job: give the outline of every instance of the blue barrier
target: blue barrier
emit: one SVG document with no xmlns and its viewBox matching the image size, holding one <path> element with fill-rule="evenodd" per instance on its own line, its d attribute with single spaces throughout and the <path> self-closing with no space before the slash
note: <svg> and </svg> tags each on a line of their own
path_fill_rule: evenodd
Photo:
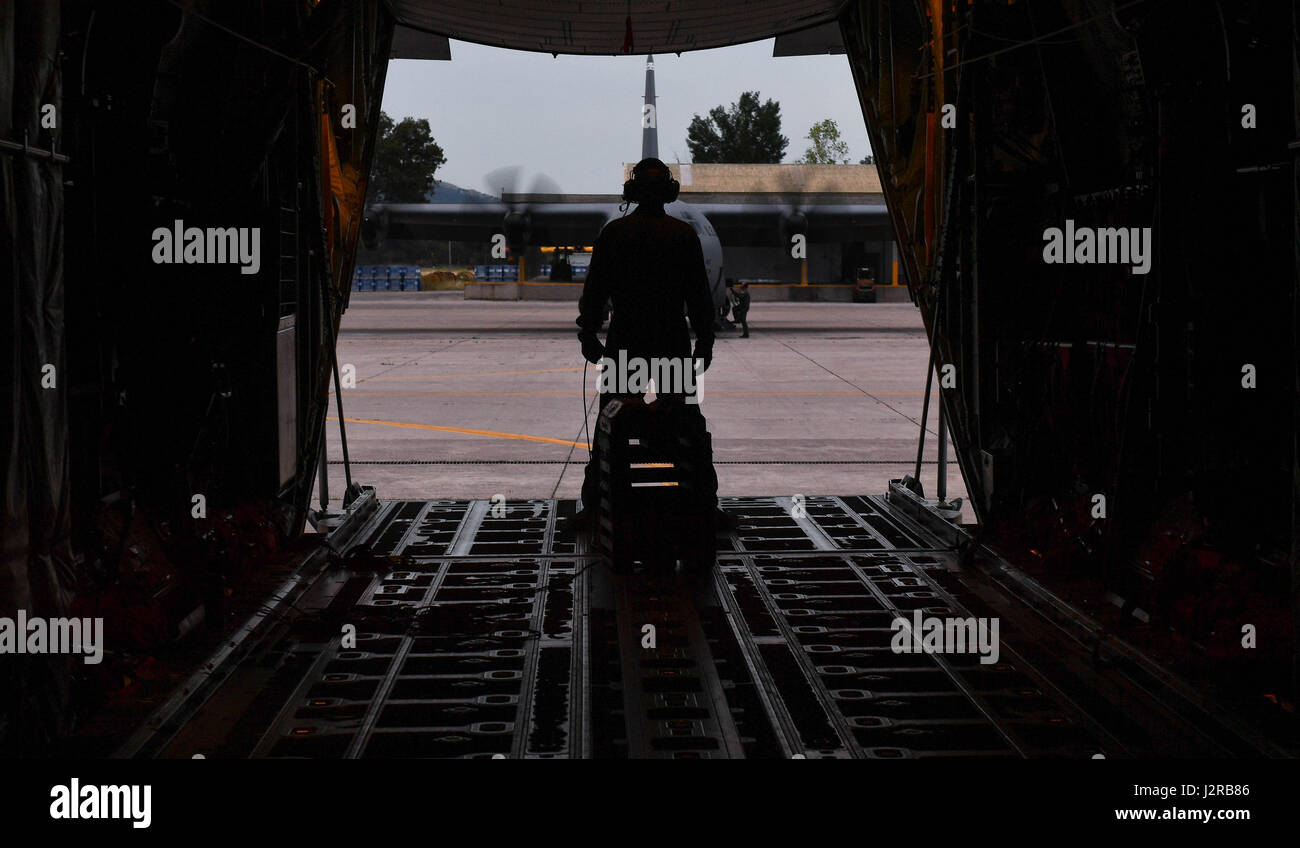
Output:
<svg viewBox="0 0 1300 848">
<path fill-rule="evenodd" d="M 353 291 L 420 291 L 421 278 L 419 266 L 357 266 L 354 271 L 352 287 Z"/>
<path fill-rule="evenodd" d="M 588 274 L 588 265 L 571 264 L 570 268 L 575 280 Z M 544 264 L 539 267 L 538 274 L 545 277 L 549 278 L 553 267 L 551 264 Z M 508 266 L 513 274 L 514 269 L 513 266 Z"/>
</svg>

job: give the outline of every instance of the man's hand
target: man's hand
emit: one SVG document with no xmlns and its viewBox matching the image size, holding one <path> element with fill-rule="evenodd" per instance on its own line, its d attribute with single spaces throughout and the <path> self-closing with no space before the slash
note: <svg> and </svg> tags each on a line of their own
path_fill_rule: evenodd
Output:
<svg viewBox="0 0 1300 848">
<path fill-rule="evenodd" d="M 697 342 L 693 356 L 694 360 L 701 360 L 702 364 L 699 370 L 699 374 L 707 371 L 711 363 L 713 351 L 712 345 L 702 345 Z"/>
<path fill-rule="evenodd" d="M 581 341 L 583 358 L 593 364 L 598 364 L 604 355 L 605 350 L 599 339 L 594 336 L 584 337 Z"/>
</svg>

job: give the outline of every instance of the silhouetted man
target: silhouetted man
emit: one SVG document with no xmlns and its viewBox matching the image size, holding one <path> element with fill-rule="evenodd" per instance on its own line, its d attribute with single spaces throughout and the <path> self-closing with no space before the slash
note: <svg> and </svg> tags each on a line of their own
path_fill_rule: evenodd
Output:
<svg viewBox="0 0 1300 848">
<path fill-rule="evenodd" d="M 732 311 L 735 320 L 741 324 L 743 330 L 741 338 L 749 338 L 749 332 L 747 317 L 751 299 L 747 282 L 741 282 L 732 289 L 731 297 L 733 306 Z"/>
<path fill-rule="evenodd" d="M 734 293 L 733 289 L 735 282 L 733 278 L 726 278 L 725 285 L 725 290 L 726 296 L 722 305 L 719 309 L 719 321 L 715 324 L 715 329 L 729 330 L 735 328 L 730 317 L 734 299 Z"/>
<path fill-rule="evenodd" d="M 714 341 L 714 309 L 709 289 L 708 277 L 698 236 L 687 223 L 667 215 L 663 207 L 676 199 L 680 188 L 667 166 L 659 159 L 647 158 L 638 163 L 624 186 L 623 199 L 637 206 L 631 213 L 607 223 L 596 241 L 576 320 L 584 359 L 596 365 L 606 356 L 611 363 L 676 359 L 690 367 L 690 359 L 701 360 L 700 374 L 711 364 Z M 599 451 L 594 443 L 582 490 L 583 510 L 575 517 L 579 524 L 592 521 L 599 499 Z M 688 414 L 701 415 L 697 404 L 688 402 L 689 388 L 656 385 L 656 395 L 669 403 L 683 403 Z M 612 302 L 612 312 L 605 346 L 597 338 L 606 299 Z M 616 396 L 612 391 L 600 395 L 600 409 Z M 697 337 L 693 352 L 686 319 Z M 638 390 L 621 394 L 642 394 Z"/>
</svg>

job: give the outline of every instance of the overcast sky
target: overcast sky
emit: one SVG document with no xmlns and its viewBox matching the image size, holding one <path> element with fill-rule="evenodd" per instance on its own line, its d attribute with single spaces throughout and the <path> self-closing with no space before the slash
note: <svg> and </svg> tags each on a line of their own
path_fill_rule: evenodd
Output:
<svg viewBox="0 0 1300 848">
<path fill-rule="evenodd" d="M 448 160 L 436 177 L 485 192 L 484 175 L 506 165 L 522 166 L 524 191 L 538 172 L 548 175 L 567 193 L 619 193 L 623 163 L 639 160 L 645 56 L 587 57 L 520 52 L 451 41 L 452 61 L 391 60 L 382 108 L 397 121 L 406 116 L 426 117 Z M 692 116 L 735 101 L 747 89 L 780 102 L 783 133 L 789 140 L 784 162 L 798 159 L 810 143 L 805 137 L 814 121 L 835 118 L 855 163 L 870 151 L 846 55 L 773 58 L 771 39 L 735 47 L 655 56 L 660 159 L 690 162 L 685 133 Z"/>
</svg>

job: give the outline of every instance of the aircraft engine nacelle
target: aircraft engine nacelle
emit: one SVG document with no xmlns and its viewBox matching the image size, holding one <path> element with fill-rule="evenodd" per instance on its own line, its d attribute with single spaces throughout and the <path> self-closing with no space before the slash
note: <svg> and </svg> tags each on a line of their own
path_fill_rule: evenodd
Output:
<svg viewBox="0 0 1300 848">
<path fill-rule="evenodd" d="M 512 252 L 517 253 L 525 249 L 529 242 L 531 234 L 531 217 L 525 212 L 511 211 L 505 215 L 503 226 L 508 246 Z"/>
<path fill-rule="evenodd" d="M 782 245 L 788 248 L 792 237 L 796 235 L 807 235 L 808 223 L 807 216 L 803 212 L 795 211 L 782 214 L 780 221 L 780 233 Z"/>
<path fill-rule="evenodd" d="M 386 209 L 371 209 L 366 211 L 361 228 L 361 242 L 368 249 L 376 249 L 385 239 L 389 230 L 389 215 Z"/>
</svg>

